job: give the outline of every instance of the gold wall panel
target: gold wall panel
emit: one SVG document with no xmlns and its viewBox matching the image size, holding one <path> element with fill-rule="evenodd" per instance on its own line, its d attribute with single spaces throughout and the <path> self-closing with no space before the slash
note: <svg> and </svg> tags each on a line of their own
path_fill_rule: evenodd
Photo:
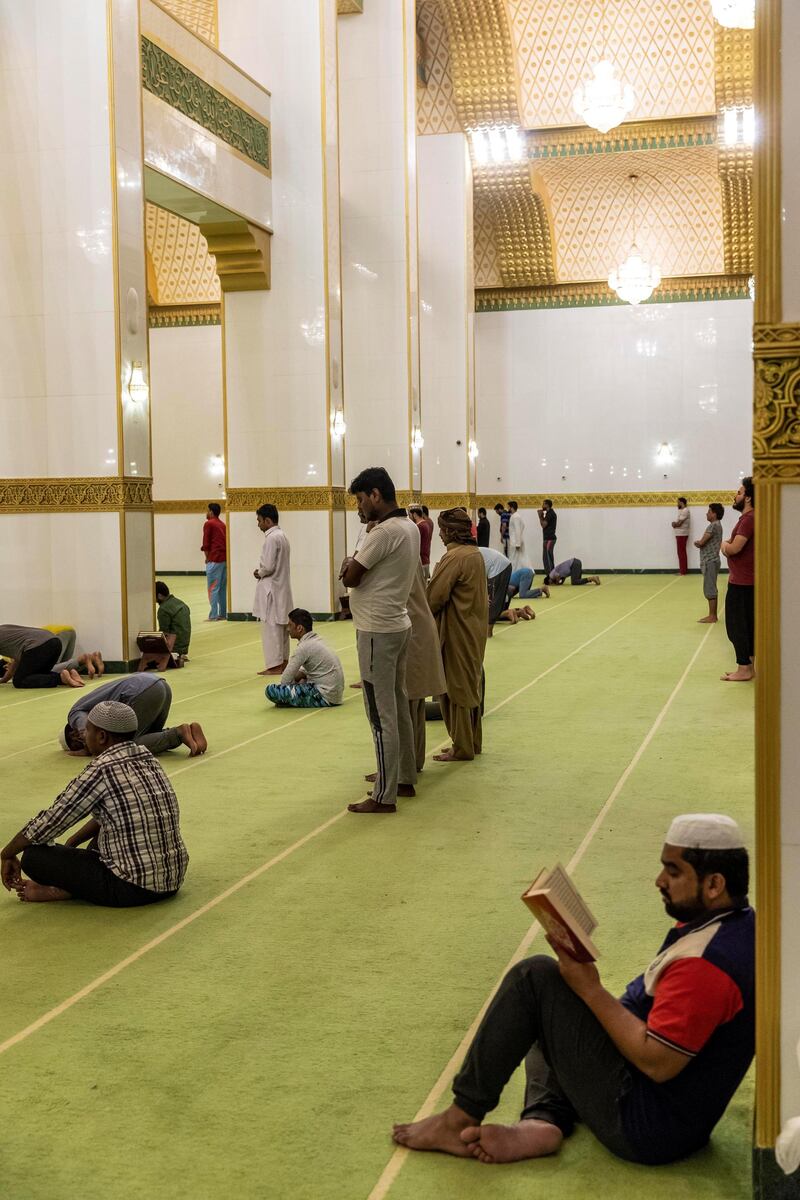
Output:
<svg viewBox="0 0 800 1200">
<path fill-rule="evenodd" d="M 546 195 L 539 178 L 527 162 L 474 167 L 474 192 L 492 217 L 494 243 L 497 251 L 501 281 L 505 287 L 552 284 L 556 280 L 552 236 Z"/>
<path fill-rule="evenodd" d="M 0 514 L 117 511 L 149 511 L 152 507 L 152 479 L 113 477 L 0 479 Z"/>
<path fill-rule="evenodd" d="M 627 258 L 633 237 L 633 200 L 628 175 L 638 173 L 637 193 L 639 219 L 638 246 L 645 257 L 660 267 L 663 276 L 719 274 L 724 271 L 721 189 L 715 147 L 697 146 L 688 149 L 614 154 L 537 162 L 550 195 L 556 244 L 558 281 L 565 282 L 607 278 L 610 268 Z"/>
<path fill-rule="evenodd" d="M 671 5 L 660 0 L 610 0 L 606 5 L 606 52 L 617 68 L 618 76 L 633 87 L 636 98 L 631 120 L 643 120 L 714 113 L 714 24 L 708 0 L 685 0 Z M 571 97 L 577 84 L 591 76 L 591 63 L 600 57 L 603 0 L 505 0 L 520 85 L 520 105 L 523 127 L 532 128 L 576 124 Z"/>
<path fill-rule="evenodd" d="M 364 0 L 337 0 L 337 9 L 338 15 L 363 14 L 363 4 Z"/>
<path fill-rule="evenodd" d="M 605 281 L 568 284 L 559 284 L 538 288 L 509 288 L 495 287 L 476 290 L 475 298 L 476 312 L 492 312 L 525 309 L 547 309 L 617 305 L 623 304 Z M 747 299 L 748 293 L 748 275 L 711 275 L 663 279 L 649 303 L 672 303 L 716 300 Z"/>
<path fill-rule="evenodd" d="M 441 0 L 441 12 L 447 28 L 456 107 L 462 126 L 467 129 L 485 125 L 520 125 L 518 110 L 513 48 L 503 0 Z"/>
<path fill-rule="evenodd" d="M 755 401 L 753 454 L 757 480 L 773 479 L 785 483 L 800 484 L 800 325 L 785 325 L 755 324 L 754 329 Z"/>
<path fill-rule="evenodd" d="M 419 0 L 417 7 L 417 32 L 419 41 L 424 48 L 424 62 L 426 82 L 417 86 L 417 133 L 421 135 L 460 132 L 461 127 L 456 106 L 450 67 L 450 53 L 447 29 L 437 0 Z"/>
<path fill-rule="evenodd" d="M 753 147 L 748 145 L 726 146 L 724 140 L 724 109 L 753 106 L 754 54 L 753 30 L 729 29 L 716 25 L 716 101 L 718 114 L 719 166 L 722 194 L 725 271 L 752 273 L 754 260 L 752 184 L 753 180 Z"/>
<path fill-rule="evenodd" d="M 520 494 L 512 491 L 500 494 L 479 494 L 476 499 L 479 505 L 490 510 L 498 503 L 505 504 L 509 498 L 515 499 L 522 509 L 538 508 L 545 496 L 551 498 L 555 508 L 610 508 L 614 507 L 673 506 L 678 495 L 684 495 L 690 505 L 707 505 L 711 503 L 730 505 L 734 490 L 718 491 L 687 491 L 683 488 L 670 491 L 656 492 L 625 492 L 560 494 L 548 491 L 542 491 L 532 494 Z"/>
<path fill-rule="evenodd" d="M 291 511 L 295 510 L 316 511 L 341 510 L 349 505 L 345 488 L 320 486 L 300 488 L 276 488 L 272 487 L 256 488 L 227 488 L 226 511 L 241 512 L 254 512 L 264 503 L 272 503 L 280 510 Z M 353 508 L 355 500 L 351 498 Z"/>
<path fill-rule="evenodd" d="M 214 46 L 218 48 L 218 9 L 217 0 L 157 0 L 159 6 L 168 12 L 191 31 Z"/>
<path fill-rule="evenodd" d="M 152 260 L 157 286 L 157 300 L 160 305 L 194 304 L 220 304 L 220 289 L 214 258 L 209 255 L 207 243 L 197 226 L 171 212 L 148 202 L 145 208 L 145 233 L 148 252 Z"/>
</svg>

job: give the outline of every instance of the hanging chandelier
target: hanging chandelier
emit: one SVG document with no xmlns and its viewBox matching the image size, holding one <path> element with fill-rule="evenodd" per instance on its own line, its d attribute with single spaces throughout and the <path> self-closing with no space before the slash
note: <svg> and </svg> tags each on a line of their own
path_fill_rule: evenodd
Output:
<svg viewBox="0 0 800 1200">
<path fill-rule="evenodd" d="M 661 272 L 659 268 L 647 262 L 642 256 L 637 245 L 637 232 L 638 216 L 636 190 L 638 176 L 633 174 L 629 176 L 633 192 L 634 208 L 633 224 L 634 228 L 633 244 L 626 260 L 610 273 L 608 280 L 609 285 L 617 294 L 622 301 L 637 305 L 648 299 L 661 282 Z"/>
<path fill-rule="evenodd" d="M 711 0 L 712 15 L 717 22 L 724 27 L 731 28 L 753 29 L 755 22 L 755 5 L 754 0 Z"/>
<path fill-rule="evenodd" d="M 604 0 L 601 12 L 601 59 L 592 66 L 593 79 L 578 85 L 573 95 L 573 107 L 581 118 L 591 127 L 605 134 L 621 123 L 633 108 L 635 99 L 633 88 L 615 77 L 615 66 L 606 56 L 606 17 Z"/>
</svg>

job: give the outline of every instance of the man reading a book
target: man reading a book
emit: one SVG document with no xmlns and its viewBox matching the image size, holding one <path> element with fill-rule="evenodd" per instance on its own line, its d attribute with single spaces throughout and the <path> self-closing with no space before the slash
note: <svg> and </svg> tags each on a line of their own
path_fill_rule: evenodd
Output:
<svg viewBox="0 0 800 1200">
<path fill-rule="evenodd" d="M 751 1063 L 754 1051 L 754 913 L 747 903 L 748 856 L 737 824 L 720 814 L 690 814 L 676 818 L 669 827 L 656 882 L 667 914 L 677 920 L 649 967 L 629 984 L 620 1000 L 604 989 L 594 962 L 578 962 L 552 941 L 558 959 L 543 955 L 523 960 L 509 971 L 488 1008 L 453 1087 L 455 1101 L 444 1113 L 394 1128 L 394 1141 L 411 1149 L 436 1150 L 495 1164 L 556 1153 L 577 1122 L 582 1120 L 608 1149 L 625 1160 L 661 1165 L 683 1157 L 705 1145 Z M 523 1059 L 526 1067 L 526 1095 L 520 1121 L 510 1126 L 483 1124 L 485 1115 L 497 1106 L 502 1090 Z"/>
</svg>

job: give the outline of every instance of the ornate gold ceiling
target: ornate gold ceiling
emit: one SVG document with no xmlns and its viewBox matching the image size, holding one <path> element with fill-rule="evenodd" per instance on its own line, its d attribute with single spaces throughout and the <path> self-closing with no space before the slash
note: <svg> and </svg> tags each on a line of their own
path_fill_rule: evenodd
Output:
<svg viewBox="0 0 800 1200">
<path fill-rule="evenodd" d="M 151 304 L 161 306 L 219 304 L 220 290 L 214 257 L 209 255 L 207 243 L 197 226 L 166 210 L 148 202 L 145 213 L 145 229 L 148 258 L 148 289 Z"/>
<path fill-rule="evenodd" d="M 203 38 L 214 46 L 218 46 L 218 9 L 217 0 L 157 0 L 160 6 L 187 27 L 190 31 Z"/>
<path fill-rule="evenodd" d="M 708 0 L 606 0 L 605 50 L 637 95 L 631 120 L 604 136 L 579 123 L 572 108 L 572 91 L 588 74 L 602 44 L 602 0 L 418 0 L 420 83 L 418 90 L 418 133 L 432 134 L 510 125 L 526 130 L 526 162 L 474 168 L 474 260 L 476 289 L 521 289 L 545 303 L 579 295 L 583 304 L 592 288 L 598 302 L 613 298 L 605 282 L 609 270 L 631 249 L 633 209 L 628 175 L 638 173 L 639 248 L 658 264 L 674 298 L 679 279 L 687 278 L 687 295 L 739 295 L 752 267 L 752 147 L 725 147 L 723 109 L 752 106 L 753 33 L 721 29 L 713 21 Z"/>
</svg>

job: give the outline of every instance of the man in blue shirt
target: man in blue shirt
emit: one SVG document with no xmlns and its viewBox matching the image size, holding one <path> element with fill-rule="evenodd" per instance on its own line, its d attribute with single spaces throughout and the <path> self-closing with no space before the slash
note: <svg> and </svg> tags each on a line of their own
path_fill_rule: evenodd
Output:
<svg viewBox="0 0 800 1200">
<path fill-rule="evenodd" d="M 705 1145 L 751 1063 L 755 1036 L 755 916 L 747 901 L 748 857 L 737 824 L 721 814 L 688 814 L 672 821 L 661 855 L 661 870 L 655 881 L 667 912 L 676 921 L 651 964 L 617 999 L 603 987 L 594 962 L 578 963 L 551 940 L 558 961 L 544 954 L 522 961 L 509 971 L 487 1010 L 453 1086 L 454 1102 L 445 1112 L 414 1123 L 394 1126 L 394 1141 L 411 1149 L 436 1150 L 495 1164 L 556 1153 L 578 1120 L 584 1122 L 607 1149 L 625 1160 L 658 1165 L 684 1157 Z M 483 1118 L 498 1104 L 502 1090 L 524 1059 L 528 1083 L 520 1121 L 512 1125 L 483 1125 Z"/>
</svg>

